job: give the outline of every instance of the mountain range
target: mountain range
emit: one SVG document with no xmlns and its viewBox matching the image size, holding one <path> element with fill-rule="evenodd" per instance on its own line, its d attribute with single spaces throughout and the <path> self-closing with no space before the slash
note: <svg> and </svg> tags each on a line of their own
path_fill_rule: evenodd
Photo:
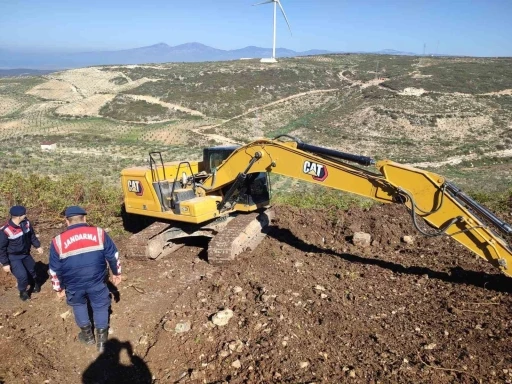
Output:
<svg viewBox="0 0 512 384">
<path fill-rule="evenodd" d="M 117 65 L 175 62 L 197 62 L 235 60 L 245 58 L 256 58 L 271 57 L 272 49 L 253 46 L 232 50 L 224 50 L 211 47 L 197 42 L 172 46 L 163 43 L 131 49 L 110 51 L 98 51 L 75 53 L 47 53 L 19 51 L 0 48 L 0 69 L 8 69 L 17 68 L 47 70 L 66 69 L 98 65 Z M 299 52 L 283 48 L 276 48 L 276 57 L 289 57 L 337 53 L 345 53 L 317 49 Z M 414 53 L 391 50 L 385 50 L 371 53 L 377 54 L 414 55 Z"/>
</svg>

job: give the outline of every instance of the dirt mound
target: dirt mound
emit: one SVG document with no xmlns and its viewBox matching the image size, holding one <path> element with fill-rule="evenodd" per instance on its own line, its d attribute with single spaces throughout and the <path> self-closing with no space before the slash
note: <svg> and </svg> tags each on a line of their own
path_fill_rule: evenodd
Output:
<svg viewBox="0 0 512 384">
<path fill-rule="evenodd" d="M 133 382 L 153 383 L 321 383 L 347 382 L 360 383 L 403 383 L 418 382 L 453 383 L 494 383 L 512 382 L 512 359 L 509 348 L 512 337 L 510 280 L 451 239 L 418 237 L 403 207 L 376 206 L 368 210 L 317 211 L 277 207 L 273 230 L 255 252 L 241 254 L 236 261 L 217 269 L 205 262 L 204 244 L 184 247 L 170 258 L 155 262 L 123 262 L 127 278 L 114 297 L 111 320 L 112 354 L 98 357 L 93 348 L 82 347 L 76 340 L 77 329 L 65 303 L 56 299 L 47 282 L 29 304 L 19 301 L 12 283 L 3 276 L 0 280 L 0 350 L 4 356 L 0 375 L 6 383 L 55 381 L 80 382 L 120 382 L 129 375 Z M 367 247 L 352 244 L 353 234 L 360 231 L 369 233 L 372 239 Z M 216 322 L 219 311 L 226 315 L 224 324 Z M 116 239 L 122 249 L 124 239 Z M 46 232 L 45 241 L 54 233 Z"/>
</svg>

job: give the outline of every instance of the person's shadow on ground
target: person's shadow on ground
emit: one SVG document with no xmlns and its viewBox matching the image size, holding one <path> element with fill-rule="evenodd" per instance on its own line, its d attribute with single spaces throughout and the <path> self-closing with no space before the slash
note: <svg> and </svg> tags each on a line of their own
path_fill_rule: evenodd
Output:
<svg viewBox="0 0 512 384">
<path fill-rule="evenodd" d="M 82 379 L 82 384 L 104 384 L 129 383 L 152 384 L 152 375 L 146 363 L 139 357 L 133 354 L 133 350 L 130 342 L 122 342 L 115 338 L 107 341 L 105 345 L 105 349 L 91 365 L 83 372 Z M 120 362 L 120 354 L 125 348 L 130 358 L 130 365 L 125 365 Z"/>
</svg>

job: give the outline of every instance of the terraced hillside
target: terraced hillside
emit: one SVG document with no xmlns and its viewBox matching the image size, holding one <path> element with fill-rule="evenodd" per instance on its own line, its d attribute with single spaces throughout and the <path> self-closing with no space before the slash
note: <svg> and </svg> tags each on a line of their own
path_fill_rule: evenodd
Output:
<svg viewBox="0 0 512 384">
<path fill-rule="evenodd" d="M 269 65 L 250 60 L 245 61 L 93 67 L 54 73 L 41 77 L 0 79 L 0 124 L 2 167 L 50 174 L 76 172 L 81 164 L 95 164 L 87 173 L 116 182 L 118 170 L 127 165 L 144 163 L 149 150 L 165 150 L 165 159 L 199 158 L 203 146 L 227 143 L 245 143 L 262 136 L 271 137 L 281 134 L 297 136 L 306 142 L 375 157 L 391 159 L 433 169 L 470 188 L 500 189 L 511 180 L 510 169 L 512 146 L 512 59 L 435 58 L 360 55 L 329 55 L 325 56 L 284 59 L 277 64 Z M 42 141 L 57 142 L 57 152 L 41 153 L 39 146 Z M 12 146 L 14 138 L 20 145 Z"/>
</svg>

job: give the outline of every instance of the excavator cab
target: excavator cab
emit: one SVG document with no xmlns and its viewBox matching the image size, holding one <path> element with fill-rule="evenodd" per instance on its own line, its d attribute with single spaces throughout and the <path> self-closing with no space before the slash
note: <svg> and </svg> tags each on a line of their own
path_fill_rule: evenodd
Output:
<svg viewBox="0 0 512 384">
<path fill-rule="evenodd" d="M 266 172 L 258 172 L 256 173 L 248 174 L 243 183 L 234 189 L 231 195 L 225 205 L 231 208 L 235 204 L 239 204 L 243 211 L 242 206 L 251 207 L 255 206 L 268 205 L 270 198 L 268 176 Z M 207 174 L 214 174 L 223 163 L 239 146 L 216 146 L 203 149 L 203 154 L 202 171 Z M 222 194 L 224 197 L 228 196 L 232 185 L 222 188 Z"/>
<path fill-rule="evenodd" d="M 213 147 L 203 148 L 203 170 L 208 174 L 216 170 L 239 146 L 217 146 Z"/>
<path fill-rule="evenodd" d="M 271 218 L 269 214 L 261 212 L 270 204 L 269 182 L 267 172 L 238 172 L 237 165 L 233 167 L 235 176 L 232 181 L 215 189 L 217 171 L 240 146 L 216 146 L 203 149 L 203 161 L 195 161 L 163 162 L 162 152 L 149 152 L 149 166 L 124 169 L 121 173 L 125 210 L 134 221 L 147 217 L 158 220 L 148 227 L 133 236 L 130 257 L 156 259 L 173 252 L 181 246 L 183 239 L 193 237 L 214 237 L 227 226 L 237 227 L 236 236 L 228 240 L 223 236 L 219 237 L 211 257 L 216 253 L 219 262 L 232 258 L 231 254 L 240 252 L 248 247 L 254 246 L 264 233 L 262 228 L 267 226 Z M 204 181 L 213 178 L 213 186 L 205 186 Z M 238 250 L 232 252 L 233 247 Z"/>
</svg>

